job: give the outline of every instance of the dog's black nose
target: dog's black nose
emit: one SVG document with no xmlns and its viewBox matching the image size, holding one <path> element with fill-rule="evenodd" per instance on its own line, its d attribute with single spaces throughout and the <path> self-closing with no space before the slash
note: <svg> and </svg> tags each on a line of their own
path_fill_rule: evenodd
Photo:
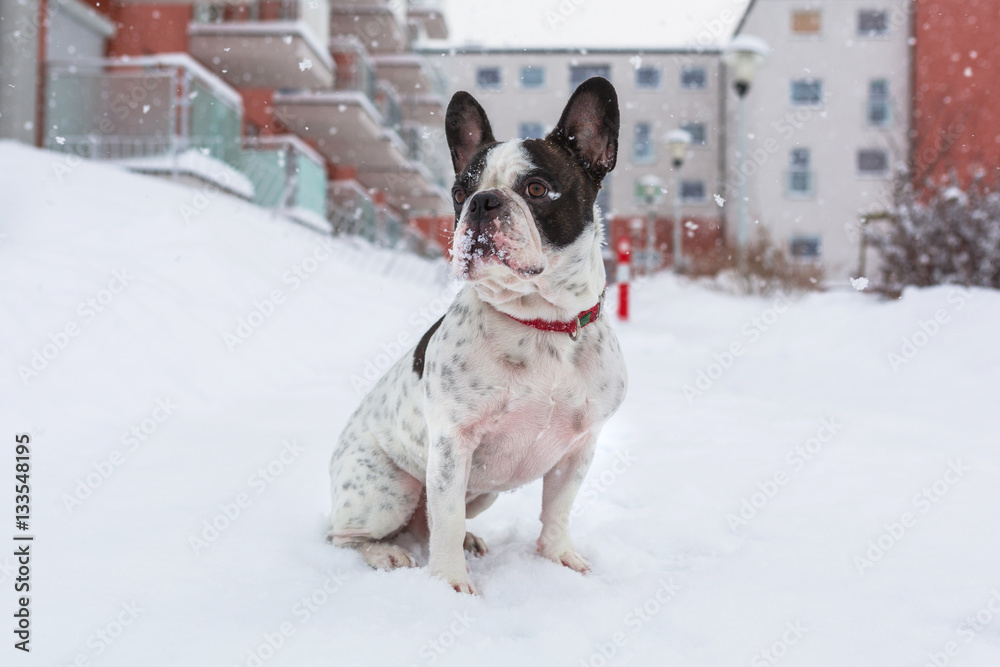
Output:
<svg viewBox="0 0 1000 667">
<path fill-rule="evenodd" d="M 495 191 L 484 191 L 475 195 L 469 202 L 467 225 L 477 239 L 482 235 L 491 236 L 496 227 L 495 218 L 502 204 L 502 200 Z"/>
<path fill-rule="evenodd" d="M 481 218 L 490 212 L 500 207 L 501 203 L 499 196 L 492 191 L 486 191 L 477 194 L 472 198 L 469 204 L 469 214 L 478 218 Z"/>
</svg>

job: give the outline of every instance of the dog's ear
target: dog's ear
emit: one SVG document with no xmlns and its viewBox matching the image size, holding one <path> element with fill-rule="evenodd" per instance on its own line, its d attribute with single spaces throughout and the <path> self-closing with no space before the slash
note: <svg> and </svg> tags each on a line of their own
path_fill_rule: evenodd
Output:
<svg viewBox="0 0 1000 667">
<path fill-rule="evenodd" d="M 606 174 L 614 169 L 617 159 L 620 116 L 616 91 L 610 81 L 601 77 L 593 77 L 582 83 L 571 96 L 555 129 L 549 134 L 548 139 L 569 149 L 580 161 L 597 183 L 601 182 Z"/>
<path fill-rule="evenodd" d="M 485 145 L 495 143 L 495 139 L 486 113 L 473 96 L 464 91 L 458 91 L 452 98 L 447 109 L 445 121 L 446 134 L 456 175 L 461 173 L 475 154 Z"/>
</svg>

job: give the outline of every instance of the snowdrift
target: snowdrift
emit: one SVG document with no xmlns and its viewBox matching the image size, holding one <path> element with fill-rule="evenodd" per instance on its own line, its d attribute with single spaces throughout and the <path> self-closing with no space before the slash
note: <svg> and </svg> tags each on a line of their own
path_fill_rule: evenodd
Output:
<svg viewBox="0 0 1000 667">
<path fill-rule="evenodd" d="M 2 649 L 19 664 L 268 666 L 353 665 L 811 665 L 955 664 L 993 667 L 1000 657 L 997 507 L 1000 502 L 1000 452 L 994 416 L 998 397 L 1000 295 L 951 287 L 908 291 L 895 302 L 851 291 L 767 300 L 732 297 L 663 277 L 635 285 L 632 322 L 618 326 L 630 367 L 630 396 L 607 430 L 573 516 L 576 544 L 595 569 L 587 578 L 536 557 L 540 484 L 509 493 L 470 525 L 492 550 L 469 564 L 483 597 L 461 597 L 422 570 L 370 572 L 354 553 L 324 544 L 327 462 L 335 438 L 369 382 L 418 339 L 455 293 L 443 266 L 351 241 L 328 238 L 235 199 L 90 163 L 54 169 L 66 157 L 0 142 L 0 398 L 6 470 L 12 471 L 14 434 L 31 434 L 31 654 Z M 0 557 L 0 590 L 11 609 L 15 560 L 6 547 Z M 13 524 L 13 489 L 6 483 L 4 515 Z"/>
</svg>

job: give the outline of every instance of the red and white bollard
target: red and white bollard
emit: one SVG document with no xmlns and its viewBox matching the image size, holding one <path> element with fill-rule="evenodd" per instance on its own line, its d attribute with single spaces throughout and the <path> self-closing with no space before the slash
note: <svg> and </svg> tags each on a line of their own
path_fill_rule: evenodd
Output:
<svg viewBox="0 0 1000 667">
<path fill-rule="evenodd" d="M 626 235 L 622 235 L 616 244 L 617 258 L 616 280 L 619 289 L 618 318 L 622 321 L 628 321 L 629 301 L 630 264 L 632 244 L 630 238 Z"/>
</svg>

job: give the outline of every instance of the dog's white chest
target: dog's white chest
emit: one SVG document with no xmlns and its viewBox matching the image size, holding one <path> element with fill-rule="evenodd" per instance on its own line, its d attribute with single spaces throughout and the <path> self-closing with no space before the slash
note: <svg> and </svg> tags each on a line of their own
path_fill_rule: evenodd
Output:
<svg viewBox="0 0 1000 667">
<path fill-rule="evenodd" d="M 460 428 L 476 431 L 478 443 L 473 453 L 469 479 L 469 493 L 496 492 L 515 488 L 542 476 L 569 452 L 587 445 L 595 430 L 600 428 L 617 406 L 624 382 L 621 369 L 616 363 L 617 355 L 600 354 L 598 348 L 586 352 L 587 361 L 573 357 L 576 344 L 572 343 L 558 355 L 529 353 L 527 363 L 499 373 L 490 378 L 497 391 L 485 403 L 491 407 L 485 411 L 477 411 L 464 420 Z M 580 369 L 601 367 L 600 373 L 585 372 Z"/>
<path fill-rule="evenodd" d="M 557 389 L 554 393 L 530 392 L 507 403 L 485 430 L 479 445 L 474 452 L 469 476 L 469 493 L 501 491 L 515 488 L 542 476 L 569 451 L 581 445 L 589 435 L 593 422 L 585 397 L 576 392 Z"/>
</svg>

